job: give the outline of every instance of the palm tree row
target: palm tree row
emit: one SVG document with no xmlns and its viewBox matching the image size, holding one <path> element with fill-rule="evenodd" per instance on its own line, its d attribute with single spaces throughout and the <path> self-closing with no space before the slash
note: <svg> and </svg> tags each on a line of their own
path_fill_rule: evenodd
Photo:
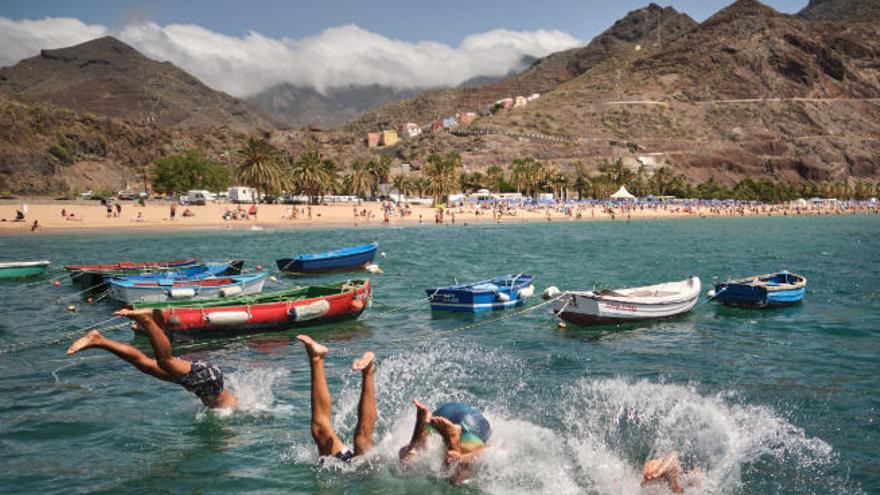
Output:
<svg viewBox="0 0 880 495">
<path fill-rule="evenodd" d="M 430 195 L 438 203 L 446 200 L 449 194 L 460 191 L 473 192 L 484 188 L 503 192 L 516 191 L 530 197 L 542 192 L 553 192 L 556 198 L 568 199 L 574 192 L 579 199 L 588 198 L 605 199 L 624 184 L 635 195 L 675 196 L 685 198 L 758 200 L 774 202 L 813 197 L 832 197 L 840 199 L 865 199 L 880 196 L 880 184 L 861 181 L 850 183 L 843 181 L 802 182 L 798 183 L 746 178 L 730 188 L 711 178 L 697 185 L 665 166 L 649 174 L 644 167 L 634 170 L 624 166 L 621 160 L 605 162 L 598 166 L 598 174 L 590 174 L 586 166 L 576 162 L 567 173 L 554 163 L 527 158 L 514 160 L 508 175 L 501 166 L 493 165 L 484 172 L 461 172 L 463 165 L 460 155 L 454 152 L 429 156 L 420 175 L 391 177 L 392 157 L 383 156 L 367 161 L 352 161 L 347 175 L 341 176 L 337 164 L 314 151 L 308 151 L 293 159 L 264 139 L 252 138 L 238 151 L 243 160 L 237 171 L 237 179 L 243 184 L 255 188 L 259 194 L 276 195 L 283 191 L 307 195 L 314 204 L 328 193 L 341 193 L 364 197 L 378 197 L 380 184 L 390 183 L 400 194 L 421 196 Z"/>
</svg>

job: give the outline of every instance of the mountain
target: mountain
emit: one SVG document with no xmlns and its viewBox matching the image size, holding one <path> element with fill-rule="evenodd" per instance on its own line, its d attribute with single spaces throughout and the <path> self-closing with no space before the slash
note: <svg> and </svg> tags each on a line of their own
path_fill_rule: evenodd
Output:
<svg viewBox="0 0 880 495">
<path fill-rule="evenodd" d="M 880 20 L 880 0 L 810 0 L 807 6 L 796 15 L 809 20 L 820 21 L 867 21 L 871 20 L 876 21 Z"/>
<path fill-rule="evenodd" d="M 410 121 L 424 125 L 430 122 L 461 111 L 479 111 L 498 99 L 535 93 L 544 93 L 567 81 L 584 73 L 594 66 L 619 54 L 633 51 L 637 46 L 664 43 L 681 35 L 696 26 L 696 22 L 685 14 L 677 12 L 673 7 L 661 7 L 653 3 L 644 8 L 632 11 L 594 39 L 586 46 L 558 52 L 534 61 L 528 68 L 517 74 L 499 81 L 481 85 L 426 92 L 412 98 L 391 104 L 363 115 L 346 128 L 362 132 L 383 127 L 393 128 Z"/>
<path fill-rule="evenodd" d="M 0 91 L 12 99 L 27 103 L 49 104 L 75 111 L 120 118 L 132 121 L 154 122 L 163 127 L 206 128 L 224 125 L 240 129 L 270 128 L 272 124 L 247 104 L 224 93 L 211 89 L 192 76 L 168 62 L 157 62 L 146 57 L 131 47 L 112 37 L 105 37 L 67 48 L 41 51 L 40 55 L 22 61 L 11 67 L 0 68 Z"/>
<path fill-rule="evenodd" d="M 584 66 L 585 72 L 562 82 L 530 105 L 482 118 L 474 124 L 484 132 L 475 136 L 438 133 L 403 142 L 398 152 L 401 157 L 416 162 L 432 152 L 459 151 L 472 170 L 528 156 L 555 162 L 565 167 L 580 163 L 595 167 L 600 161 L 621 159 L 635 169 L 639 161 L 660 162 L 698 182 L 713 177 L 730 185 L 745 176 L 791 181 L 859 178 L 880 179 L 876 158 L 880 153 L 880 63 L 880 23 L 869 21 L 832 24 L 781 14 L 755 0 L 739 0 L 687 31 L 656 44 L 643 42 L 654 38 L 641 36 L 641 50 L 619 49 Z M 540 61 L 570 71 L 579 58 L 565 51 Z"/>
<path fill-rule="evenodd" d="M 289 127 L 318 126 L 324 128 L 333 128 L 352 120 L 360 114 L 393 101 L 413 96 L 417 90 L 397 90 L 389 87 L 377 85 L 354 85 L 345 87 L 328 89 L 325 94 L 312 88 L 300 87 L 287 83 L 283 83 L 246 98 L 247 102 L 271 115 L 275 120 Z"/>
</svg>

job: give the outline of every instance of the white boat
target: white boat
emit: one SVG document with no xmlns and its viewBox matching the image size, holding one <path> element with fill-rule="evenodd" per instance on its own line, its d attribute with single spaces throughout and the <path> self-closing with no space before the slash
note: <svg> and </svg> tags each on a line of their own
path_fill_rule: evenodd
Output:
<svg viewBox="0 0 880 495">
<path fill-rule="evenodd" d="M 114 299 L 126 303 L 148 303 L 185 300 L 201 300 L 242 296 L 260 293 L 268 273 L 255 273 L 250 274 L 181 281 L 160 279 L 146 281 L 119 279 L 112 279 L 110 283 L 112 291 L 111 295 Z"/>
<path fill-rule="evenodd" d="M 700 295 L 701 285 L 699 277 L 691 277 L 685 280 L 641 287 L 596 291 L 568 291 L 554 302 L 554 311 L 561 318 L 572 323 L 582 325 L 613 324 L 670 317 L 689 312 L 696 304 Z"/>
</svg>

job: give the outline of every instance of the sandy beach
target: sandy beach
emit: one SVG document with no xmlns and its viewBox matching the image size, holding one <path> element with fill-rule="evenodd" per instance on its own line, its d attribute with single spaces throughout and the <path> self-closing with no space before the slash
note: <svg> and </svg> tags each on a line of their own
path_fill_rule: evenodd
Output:
<svg viewBox="0 0 880 495">
<path fill-rule="evenodd" d="M 150 201 L 143 207 L 132 201 L 120 201 L 121 212 L 115 208 L 109 216 L 106 208 L 96 201 L 65 201 L 28 198 L 21 200 L 8 200 L 0 203 L 0 234 L 31 234 L 34 220 L 39 226 L 35 233 L 46 232 L 91 230 L 121 231 L 207 228 L 212 229 L 247 229 L 257 227 L 305 228 L 420 225 L 425 224 L 520 223 L 558 221 L 596 221 L 751 216 L 843 214 L 875 214 L 877 210 L 858 206 L 811 206 L 799 208 L 787 204 L 740 207 L 685 206 L 679 205 L 639 206 L 572 205 L 552 207 L 516 208 L 500 213 L 470 206 L 446 208 L 439 222 L 437 216 L 439 209 L 425 206 L 412 206 L 403 210 L 393 207 L 386 211 L 381 202 L 363 202 L 356 206 L 349 204 L 317 205 L 258 205 L 256 215 L 244 215 L 251 206 L 225 203 L 186 206 L 178 205 L 172 220 L 170 201 Z M 27 210 L 24 221 L 14 221 L 17 210 L 22 210 L 24 204 Z M 229 219 L 229 213 L 237 211 L 240 219 Z"/>
</svg>

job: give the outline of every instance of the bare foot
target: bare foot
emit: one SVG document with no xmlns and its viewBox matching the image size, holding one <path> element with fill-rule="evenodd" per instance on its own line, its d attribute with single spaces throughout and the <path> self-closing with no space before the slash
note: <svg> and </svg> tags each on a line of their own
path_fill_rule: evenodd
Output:
<svg viewBox="0 0 880 495">
<path fill-rule="evenodd" d="M 365 373 L 370 371 L 374 368 L 375 364 L 375 354 L 371 351 L 366 351 L 362 357 L 354 360 L 352 364 L 352 371 L 361 371 Z"/>
<path fill-rule="evenodd" d="M 322 358 L 328 353 L 328 349 L 326 346 L 319 344 L 313 340 L 310 336 L 306 335 L 299 335 L 295 338 L 303 343 L 310 358 Z"/>
<path fill-rule="evenodd" d="M 421 422 L 426 423 L 431 420 L 431 414 L 428 408 L 422 403 L 414 398 L 413 403 L 417 410 L 417 422 Z"/>
<path fill-rule="evenodd" d="M 444 417 L 438 416 L 432 416 L 429 422 L 442 436 L 449 438 L 455 438 L 460 437 L 461 431 L 461 426 L 454 424 Z"/>
<path fill-rule="evenodd" d="M 124 308 L 118 310 L 113 313 L 116 316 L 126 317 L 134 319 L 140 317 L 152 314 L 153 310 L 148 308 L 135 310 L 133 309 Z"/>
<path fill-rule="evenodd" d="M 91 330 L 84 336 L 75 341 L 67 350 L 67 355 L 72 355 L 80 351 L 96 345 L 103 337 L 98 330 Z"/>
</svg>

